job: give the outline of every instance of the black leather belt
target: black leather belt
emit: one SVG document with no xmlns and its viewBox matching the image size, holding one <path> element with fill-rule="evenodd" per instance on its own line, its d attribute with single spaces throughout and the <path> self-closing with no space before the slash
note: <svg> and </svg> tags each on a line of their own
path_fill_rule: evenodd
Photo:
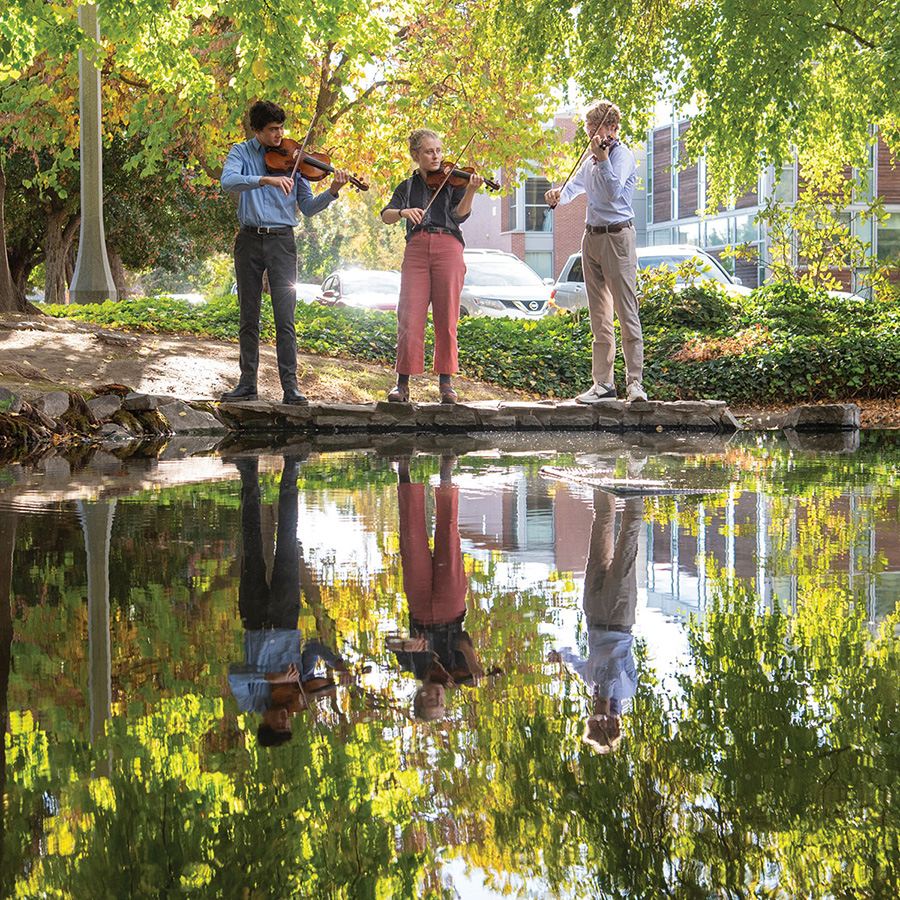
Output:
<svg viewBox="0 0 900 900">
<path fill-rule="evenodd" d="M 293 233 L 293 228 L 289 226 L 268 227 L 262 226 L 255 226 L 243 225 L 242 230 L 261 235 L 283 235 Z"/>
<path fill-rule="evenodd" d="M 428 233 L 442 234 L 446 234 L 455 236 L 455 233 L 450 229 L 436 226 L 432 226 L 422 226 L 421 230 Z"/>
<path fill-rule="evenodd" d="M 588 224 L 584 227 L 587 233 L 595 234 L 618 233 L 627 228 L 632 227 L 632 220 L 628 220 L 623 222 L 607 225 L 601 225 L 597 226 Z"/>
</svg>

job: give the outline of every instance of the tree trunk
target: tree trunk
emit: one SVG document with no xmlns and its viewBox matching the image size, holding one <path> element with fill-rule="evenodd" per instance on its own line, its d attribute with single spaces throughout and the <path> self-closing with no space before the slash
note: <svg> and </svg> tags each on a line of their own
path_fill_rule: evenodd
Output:
<svg viewBox="0 0 900 900">
<path fill-rule="evenodd" d="M 44 302 L 50 304 L 65 304 L 67 300 L 67 285 L 65 277 L 65 250 L 62 232 L 64 212 L 47 205 L 47 223 L 45 245 L 45 279 Z"/>
<path fill-rule="evenodd" d="M 47 220 L 45 268 L 45 303 L 67 304 L 68 300 L 67 292 L 69 281 L 67 269 L 67 260 L 79 220 L 79 216 L 70 216 L 66 210 L 51 204 L 47 206 Z"/>
<path fill-rule="evenodd" d="M 24 312 L 26 308 L 25 296 L 16 290 L 11 275 L 6 246 L 4 205 L 6 184 L 2 152 L 0 152 L 0 312 Z"/>
<path fill-rule="evenodd" d="M 113 280 L 117 293 L 117 300 L 126 300 L 128 292 L 124 267 L 120 256 L 115 246 L 109 243 L 106 246 L 108 259 Z"/>
</svg>

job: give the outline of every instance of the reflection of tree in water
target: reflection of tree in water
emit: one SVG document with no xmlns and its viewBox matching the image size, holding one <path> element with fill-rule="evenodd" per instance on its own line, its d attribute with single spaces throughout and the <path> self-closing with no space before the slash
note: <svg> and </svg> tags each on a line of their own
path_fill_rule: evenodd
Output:
<svg viewBox="0 0 900 900">
<path fill-rule="evenodd" d="M 598 757 L 580 742 L 588 696 L 579 680 L 558 681 L 543 661 L 549 648 L 539 628 L 554 608 L 552 583 L 516 590 L 503 581 L 503 560 L 466 561 L 470 584 L 467 625 L 481 657 L 508 673 L 463 695 L 440 724 L 410 723 L 407 710 L 388 702 L 373 711 L 369 695 L 348 691 L 337 706 L 315 716 L 278 752 L 259 751 L 246 735 L 255 726 L 227 710 L 222 676 L 194 677 L 205 663 L 231 661 L 240 642 L 233 626 L 236 593 L 222 582 L 188 614 L 186 605 L 170 603 L 161 580 L 132 589 L 152 610 L 148 622 L 112 618 L 119 692 L 107 736 L 91 745 L 82 710 L 28 701 L 57 656 L 66 662 L 61 682 L 85 688 L 71 670 L 83 665 L 81 594 L 53 566 L 36 566 L 31 577 L 56 584 L 53 603 L 20 612 L 10 686 L 11 710 L 35 710 L 34 720 L 19 714 L 7 737 L 4 871 L 21 895 L 93 896 L 101 883 L 110 895 L 211 896 L 440 897 L 442 860 L 460 856 L 501 885 L 510 873 L 544 881 L 548 895 L 656 897 L 763 896 L 762 883 L 777 897 L 895 897 L 898 892 L 896 807 L 900 793 L 898 685 L 900 658 L 890 629 L 873 642 L 862 613 L 849 610 L 846 594 L 807 586 L 795 616 L 759 612 L 757 598 L 737 590 L 716 604 L 691 631 L 691 667 L 669 697 L 661 692 L 638 645 L 638 686 L 617 753 Z M 359 635 L 382 670 L 393 662 L 378 645 L 377 618 L 363 618 L 368 606 L 388 611 L 401 586 L 387 567 L 369 582 L 350 572 L 318 579 L 314 615 L 341 633 Z M 127 669 L 147 640 L 159 670 Z M 43 810 L 42 842 L 32 844 L 33 817 Z M 97 778 L 96 759 L 112 760 L 108 778 Z M 368 499 L 381 522 L 396 516 Z M 184 513 L 170 510 L 173 528 Z M 55 816 L 43 808 L 53 795 Z"/>
</svg>

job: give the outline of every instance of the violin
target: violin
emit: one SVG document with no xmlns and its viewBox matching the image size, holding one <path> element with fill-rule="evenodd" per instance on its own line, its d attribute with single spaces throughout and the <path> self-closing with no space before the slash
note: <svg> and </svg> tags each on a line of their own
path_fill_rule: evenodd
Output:
<svg viewBox="0 0 900 900">
<path fill-rule="evenodd" d="M 428 173 L 425 180 L 429 187 L 436 189 L 446 182 L 450 186 L 456 188 L 465 187 L 469 181 L 472 175 L 476 174 L 474 168 L 470 167 L 458 168 L 454 167 L 452 163 L 443 163 L 441 168 L 433 172 Z M 488 178 L 484 178 L 484 185 L 490 190 L 495 191 L 500 190 L 500 185 Z"/>
<path fill-rule="evenodd" d="M 324 179 L 328 173 L 335 173 L 336 169 L 331 165 L 330 158 L 326 153 L 304 151 L 301 156 L 302 145 L 295 140 L 284 138 L 278 147 L 269 149 L 265 154 L 265 163 L 269 174 L 291 177 L 299 173 L 310 182 Z M 366 182 L 352 175 L 349 182 L 360 191 L 367 191 L 370 187 Z"/>
<path fill-rule="evenodd" d="M 601 148 L 611 152 L 613 148 L 614 148 L 622 142 L 616 137 L 608 136 L 601 139 L 600 144 Z"/>
</svg>

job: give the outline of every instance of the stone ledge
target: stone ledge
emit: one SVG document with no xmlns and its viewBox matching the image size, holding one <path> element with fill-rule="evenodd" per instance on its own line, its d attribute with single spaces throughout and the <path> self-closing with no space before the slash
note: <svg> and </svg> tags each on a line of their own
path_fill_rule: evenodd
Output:
<svg viewBox="0 0 900 900">
<path fill-rule="evenodd" d="M 585 405 L 570 401 L 513 402 L 494 401 L 451 405 L 437 403 L 401 404 L 378 402 L 358 404 L 316 404 L 300 407 L 258 400 L 244 403 L 222 403 L 218 412 L 232 428 L 253 430 L 300 430 L 315 433 L 394 432 L 400 433 L 433 432 L 454 433 L 501 430 L 534 431 L 660 431 L 664 430 L 732 433 L 742 429 L 723 401 L 634 402 L 614 401 Z"/>
<path fill-rule="evenodd" d="M 795 407 L 789 410 L 785 417 L 781 427 L 785 430 L 808 431 L 825 431 L 858 430 L 860 426 L 860 409 L 856 404 L 850 403 L 840 404 L 804 405 Z"/>
</svg>

